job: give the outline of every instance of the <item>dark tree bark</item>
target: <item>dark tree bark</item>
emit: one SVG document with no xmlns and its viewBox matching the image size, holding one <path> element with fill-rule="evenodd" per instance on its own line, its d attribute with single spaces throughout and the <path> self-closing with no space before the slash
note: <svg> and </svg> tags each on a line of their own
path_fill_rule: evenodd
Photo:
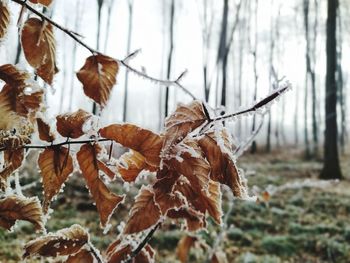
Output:
<svg viewBox="0 0 350 263">
<path fill-rule="evenodd" d="M 343 40 L 342 33 L 343 35 L 342 26 L 342 21 L 340 11 L 340 9 L 338 9 L 338 37 L 339 35 L 337 57 L 338 58 L 337 63 L 337 79 L 339 92 L 340 114 L 340 133 L 339 142 L 342 155 L 343 154 L 345 154 L 346 136 L 347 138 L 346 121 L 347 121 L 346 116 L 346 91 L 344 88 L 343 70 L 342 67 L 342 44 Z"/>
<path fill-rule="evenodd" d="M 173 0 L 171 0 L 170 11 L 170 15 L 169 32 L 170 30 L 169 38 L 170 36 L 169 43 L 170 44 L 167 62 L 167 79 L 170 79 L 172 67 L 172 63 L 174 48 L 174 26 L 175 6 L 175 1 Z M 169 87 L 166 87 L 165 96 L 165 111 L 164 109 L 165 118 L 168 114 L 169 106 Z"/>
<path fill-rule="evenodd" d="M 320 178 L 325 179 L 341 179 L 342 175 L 340 167 L 338 152 L 338 147 L 337 114 L 336 108 L 337 104 L 337 90 L 336 73 L 337 69 L 336 32 L 336 26 L 338 2 L 337 0 L 328 0 L 328 4 L 327 29 L 326 34 L 327 38 L 326 43 L 327 67 L 326 78 L 325 117 L 326 127 L 325 131 L 324 154 L 323 168 L 320 175 Z"/>
<path fill-rule="evenodd" d="M 226 52 L 227 38 L 228 15 L 229 8 L 228 1 L 229 0 L 224 0 L 223 10 L 223 14 L 221 30 L 219 46 L 219 57 L 221 58 L 222 68 L 222 85 L 221 100 L 221 104 L 222 106 L 226 106 L 226 101 L 227 81 L 227 69 L 228 53 Z"/>
</svg>

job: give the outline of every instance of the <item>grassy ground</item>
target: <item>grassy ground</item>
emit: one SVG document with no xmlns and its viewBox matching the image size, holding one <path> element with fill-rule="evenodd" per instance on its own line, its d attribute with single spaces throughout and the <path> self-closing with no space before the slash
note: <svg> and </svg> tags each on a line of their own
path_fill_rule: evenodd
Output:
<svg viewBox="0 0 350 263">
<path fill-rule="evenodd" d="M 338 184 L 326 184 L 323 188 L 309 187 L 295 188 L 295 184 L 280 190 L 271 196 L 269 201 L 259 203 L 235 200 L 233 209 L 227 220 L 229 227 L 219 244 L 219 249 L 225 250 L 229 262 L 267 262 L 350 262 L 350 163 L 344 159 L 343 171 L 347 178 Z M 292 156 L 289 152 L 288 157 L 281 154 L 276 154 L 260 156 L 245 156 L 239 161 L 239 166 L 243 168 L 249 179 L 249 187 L 258 192 L 268 189 L 273 189 L 271 185 L 278 187 L 289 183 L 302 182 L 306 179 L 315 179 L 321 168 L 321 164 L 317 162 L 301 162 L 297 155 Z M 98 218 L 94 210 L 87 209 L 83 212 L 76 209 L 76 202 L 74 197 L 64 199 L 64 204 L 59 205 L 48 222 L 48 230 L 53 231 L 79 223 L 89 228 L 92 236 L 92 241 L 98 248 L 103 249 L 115 238 L 116 228 L 112 229 L 108 235 L 103 235 L 98 225 Z M 12 234 L 0 229 L 0 262 L 21 262 L 22 247 L 25 242 L 36 236 L 29 224 L 21 222 Z M 170 225 L 166 231 L 157 231 L 151 243 L 157 251 L 157 262 L 176 262 L 175 249 L 178 241 L 183 234 L 179 229 Z M 220 227 L 210 223 L 208 232 L 203 231 L 198 234 L 211 246 L 220 235 Z M 196 248 L 191 250 L 190 262 L 204 262 L 207 251 Z M 114 227 L 121 218 L 126 218 L 128 208 L 124 207 L 113 216 Z M 223 207 L 227 212 L 228 204 L 226 200 Z M 34 260 L 28 262 L 39 262 Z"/>
</svg>

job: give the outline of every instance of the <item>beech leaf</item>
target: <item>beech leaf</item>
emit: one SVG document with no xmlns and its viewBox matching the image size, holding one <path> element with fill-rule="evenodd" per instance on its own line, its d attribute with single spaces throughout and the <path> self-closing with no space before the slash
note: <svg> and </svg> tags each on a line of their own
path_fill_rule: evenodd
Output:
<svg viewBox="0 0 350 263">
<path fill-rule="evenodd" d="M 105 228 L 108 226 L 110 218 L 114 211 L 120 203 L 124 200 L 124 196 L 120 196 L 115 194 L 110 191 L 101 179 L 99 175 L 99 169 L 96 156 L 98 152 L 97 145 L 92 145 L 86 144 L 82 146 L 77 154 L 77 159 L 81 170 L 91 194 L 96 204 L 97 209 L 100 217 L 100 222 L 102 227 Z"/>
<path fill-rule="evenodd" d="M 28 242 L 24 248 L 25 252 L 23 258 L 31 256 L 38 256 L 51 257 L 71 255 L 77 253 L 84 245 L 88 243 L 89 239 L 89 235 L 87 231 L 79 225 L 75 224 L 68 228 L 62 229 L 54 233 L 50 233 L 46 235 L 40 237 Z"/>
<path fill-rule="evenodd" d="M 157 223 L 160 218 L 161 213 L 159 207 L 156 203 L 154 198 L 154 194 L 153 190 L 149 187 L 145 187 L 143 186 L 140 190 L 138 195 L 136 196 L 134 204 L 130 211 L 130 214 L 124 230 L 124 234 L 130 234 L 140 232 L 145 230 L 151 227 Z"/>
<path fill-rule="evenodd" d="M 63 147 L 51 147 L 53 148 L 48 148 L 41 152 L 39 156 L 38 163 L 41 173 L 43 180 L 44 196 L 43 209 L 45 214 L 47 212 L 52 198 L 58 194 L 63 184 L 67 179 L 69 175 L 73 172 L 73 162 L 72 158 L 69 153 L 67 148 Z"/>
<path fill-rule="evenodd" d="M 77 111 L 72 113 L 68 113 L 56 116 L 57 123 L 56 124 L 58 133 L 64 137 L 77 138 L 83 135 L 84 134 L 83 127 L 83 126 L 88 119 L 92 117 L 93 116 L 89 113 L 81 109 Z"/>
<path fill-rule="evenodd" d="M 143 129 L 135 125 L 129 124 L 113 124 L 100 129 L 100 135 L 105 138 L 111 139 L 125 147 L 129 148 L 141 154 L 145 159 L 147 167 L 146 169 L 152 171 L 156 171 L 159 166 L 160 162 L 160 153 L 163 143 L 162 137 L 146 129 Z"/>
<path fill-rule="evenodd" d="M 84 93 L 89 97 L 102 106 L 104 107 L 110 96 L 110 93 L 113 87 L 116 83 L 116 76 L 118 72 L 119 68 L 118 62 L 114 59 L 110 57 L 99 54 L 98 55 L 94 55 L 87 58 L 83 67 L 77 73 L 77 77 L 83 85 Z"/>
<path fill-rule="evenodd" d="M 44 230 L 43 216 L 42 211 L 39 200 L 35 197 L 27 198 L 23 196 L 15 195 L 10 195 L 0 199 L 0 226 L 9 230 L 13 227 L 17 220 L 24 220 L 30 222 L 34 225 L 36 230 Z"/>
<path fill-rule="evenodd" d="M 48 84 L 52 84 L 53 77 L 58 71 L 56 64 L 56 45 L 54 36 L 53 32 L 53 28 L 51 24 L 41 20 L 37 18 L 29 18 L 24 24 L 21 34 L 21 41 L 26 59 L 31 66 L 36 69 L 38 75 Z"/>
</svg>

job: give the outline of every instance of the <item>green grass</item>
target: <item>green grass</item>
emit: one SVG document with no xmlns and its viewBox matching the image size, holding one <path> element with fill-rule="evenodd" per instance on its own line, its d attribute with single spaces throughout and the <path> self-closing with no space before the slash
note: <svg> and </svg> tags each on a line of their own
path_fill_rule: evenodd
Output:
<svg viewBox="0 0 350 263">
<path fill-rule="evenodd" d="M 234 204 L 234 208 L 228 219 L 229 228 L 219 247 L 226 252 L 229 262 L 239 263 L 316 262 L 334 262 L 345 263 L 350 261 L 350 184 L 347 180 L 338 185 L 324 189 L 308 188 L 284 190 L 271 197 L 269 203 L 259 203 L 236 200 Z M 271 184 L 276 186 L 317 175 L 321 165 L 315 162 L 301 162 L 295 159 L 285 160 L 274 157 L 261 157 L 256 160 L 254 156 L 249 156 L 238 162 L 245 170 L 255 170 L 254 175 L 249 176 L 249 186 L 257 185 L 262 190 Z M 73 199 L 57 207 L 47 224 L 48 231 L 54 231 L 78 223 L 88 228 L 91 233 L 91 240 L 99 249 L 104 250 L 116 237 L 118 233 L 116 226 L 120 220 L 125 220 L 130 207 L 118 210 L 112 219 L 113 227 L 108 235 L 103 235 L 102 231 L 99 226 L 98 215 L 94 210 L 81 212 L 76 209 Z M 22 249 L 25 242 L 37 236 L 30 224 L 21 222 L 12 234 L 0 229 L 0 262 L 21 262 Z M 151 241 L 151 245 L 157 250 L 157 262 L 176 262 L 175 250 L 178 241 L 183 235 L 178 225 L 168 224 L 161 231 L 157 231 L 154 237 Z M 198 234 L 210 245 L 214 245 L 221 228 L 209 220 L 208 232 L 202 231 Z M 205 262 L 207 250 L 198 248 L 191 251 L 190 262 Z M 224 201 L 224 211 L 229 207 Z M 27 262 L 40 262 L 38 259 Z"/>
</svg>

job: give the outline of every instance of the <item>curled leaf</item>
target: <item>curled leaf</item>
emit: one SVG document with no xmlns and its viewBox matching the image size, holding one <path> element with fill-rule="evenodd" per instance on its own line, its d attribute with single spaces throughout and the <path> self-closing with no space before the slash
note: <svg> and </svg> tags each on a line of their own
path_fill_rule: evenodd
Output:
<svg viewBox="0 0 350 263">
<path fill-rule="evenodd" d="M 1 170 L 0 175 L 0 189 L 4 191 L 7 185 L 7 178 L 21 166 L 24 158 L 24 151 L 23 147 L 18 149 L 12 150 L 5 150 L 4 153 L 4 161 L 5 167 Z"/>
<path fill-rule="evenodd" d="M 132 248 L 130 244 L 122 242 L 118 239 L 110 245 L 107 249 L 107 263 L 119 263 L 126 262 L 130 257 L 132 253 Z M 155 253 L 152 247 L 148 244 L 140 251 L 140 252 L 129 261 L 127 262 L 134 263 L 154 263 L 155 261 L 154 262 Z"/>
<path fill-rule="evenodd" d="M 25 23 L 22 29 L 21 37 L 21 41 L 23 48 L 24 54 L 29 64 L 37 70 L 37 74 L 46 82 L 49 84 L 52 84 L 53 77 L 58 71 L 56 64 L 56 46 L 55 39 L 53 33 L 53 28 L 51 24 L 41 20 L 37 18 L 29 18 Z"/>
<path fill-rule="evenodd" d="M 49 142 L 53 142 L 55 139 L 55 135 L 51 132 L 49 124 L 45 122 L 42 118 L 37 118 L 37 125 L 38 129 L 39 137 L 41 140 Z"/>
<path fill-rule="evenodd" d="M 24 248 L 25 252 L 23 258 L 31 256 L 37 256 L 52 257 L 70 255 L 77 253 L 84 245 L 88 243 L 89 239 L 89 235 L 87 231 L 79 225 L 75 224 L 68 228 L 62 229 L 54 233 L 50 233 L 28 242 Z"/>
<path fill-rule="evenodd" d="M 10 20 L 10 14 L 8 6 L 5 1 L 0 0 L 0 39 L 1 39 L 6 35 Z"/>
<path fill-rule="evenodd" d="M 124 154 L 120 157 L 118 166 L 117 168 L 119 173 L 122 177 L 124 181 L 129 182 L 134 182 L 141 171 L 145 169 L 147 167 L 146 164 L 145 158 L 140 153 L 133 151 L 131 151 Z"/>
<path fill-rule="evenodd" d="M 160 218 L 161 213 L 159 207 L 156 203 L 154 197 L 154 193 L 152 189 L 146 187 L 142 187 L 139 192 L 135 199 L 135 202 L 130 212 L 129 218 L 127 222 L 124 230 L 124 234 L 130 234 L 140 232 L 145 230 L 156 224 Z"/>
<path fill-rule="evenodd" d="M 215 136 L 215 134 L 208 134 L 201 138 L 198 142 L 211 167 L 211 172 L 210 177 L 211 179 L 226 185 L 231 188 L 233 194 L 237 197 L 247 197 L 247 190 L 245 185 L 240 176 L 236 167 L 235 162 L 232 156 L 232 150 L 231 145 L 227 136 Z"/>
<path fill-rule="evenodd" d="M 104 106 L 108 100 L 112 89 L 116 82 L 116 76 L 118 72 L 119 68 L 118 62 L 114 59 L 110 57 L 99 54 L 100 55 L 94 55 L 87 58 L 83 67 L 77 73 L 77 78 L 81 81 L 83 85 L 84 93 L 89 97 L 102 106 Z"/>
<path fill-rule="evenodd" d="M 36 230 L 43 230 L 44 228 L 42 211 L 39 200 L 35 197 L 31 198 L 27 198 L 23 196 L 13 195 L 9 195 L 4 198 L 0 199 L 0 226 L 9 230 L 15 224 L 17 220 L 24 220 L 30 222 L 34 225 Z"/>
<path fill-rule="evenodd" d="M 58 133 L 64 137 L 74 138 L 78 138 L 84 134 L 83 127 L 84 123 L 92 116 L 91 114 L 81 109 L 77 111 L 72 113 L 63 114 L 56 117 L 57 122 L 56 124 Z"/>
<path fill-rule="evenodd" d="M 36 87 L 34 87 L 29 84 L 30 76 L 26 71 L 20 70 L 15 66 L 10 64 L 7 64 L 0 66 L 0 78 L 7 83 L 2 89 L 0 93 L 0 105 L 1 111 L 7 110 L 8 111 L 12 111 L 21 116 L 28 117 L 28 113 L 38 111 L 42 102 L 43 90 Z"/>
<path fill-rule="evenodd" d="M 207 119 L 204 107 L 202 102 L 196 100 L 187 105 L 183 104 L 179 104 L 176 109 L 165 121 L 165 143 L 163 151 L 165 155 L 170 151 L 171 147 L 176 144 L 187 136 L 187 134 L 191 132 L 203 124 Z"/>
<path fill-rule="evenodd" d="M 78 162 L 83 175 L 87 183 L 87 185 L 94 200 L 100 217 L 101 226 L 105 228 L 108 226 L 110 218 L 114 211 L 120 203 L 124 200 L 124 196 L 120 196 L 115 194 L 110 191 L 101 179 L 99 175 L 99 171 L 100 171 L 97 158 L 96 156 L 98 152 L 97 146 L 85 144 L 80 149 L 77 155 Z"/>
<path fill-rule="evenodd" d="M 55 147 L 51 148 L 48 148 L 41 152 L 39 156 L 38 163 L 41 173 L 43 180 L 44 196 L 43 209 L 45 213 L 47 212 L 52 198 L 58 194 L 63 184 L 67 179 L 69 175 L 73 172 L 73 162 L 72 158 L 69 153 L 67 148 L 63 147 Z"/>
<path fill-rule="evenodd" d="M 137 152 L 143 156 L 145 160 L 147 166 L 146 170 L 155 171 L 159 167 L 160 161 L 160 152 L 162 147 L 163 141 L 162 137 L 150 131 L 131 124 L 114 124 L 100 129 L 100 135 L 105 138 L 111 139 L 120 144 Z"/>
</svg>

